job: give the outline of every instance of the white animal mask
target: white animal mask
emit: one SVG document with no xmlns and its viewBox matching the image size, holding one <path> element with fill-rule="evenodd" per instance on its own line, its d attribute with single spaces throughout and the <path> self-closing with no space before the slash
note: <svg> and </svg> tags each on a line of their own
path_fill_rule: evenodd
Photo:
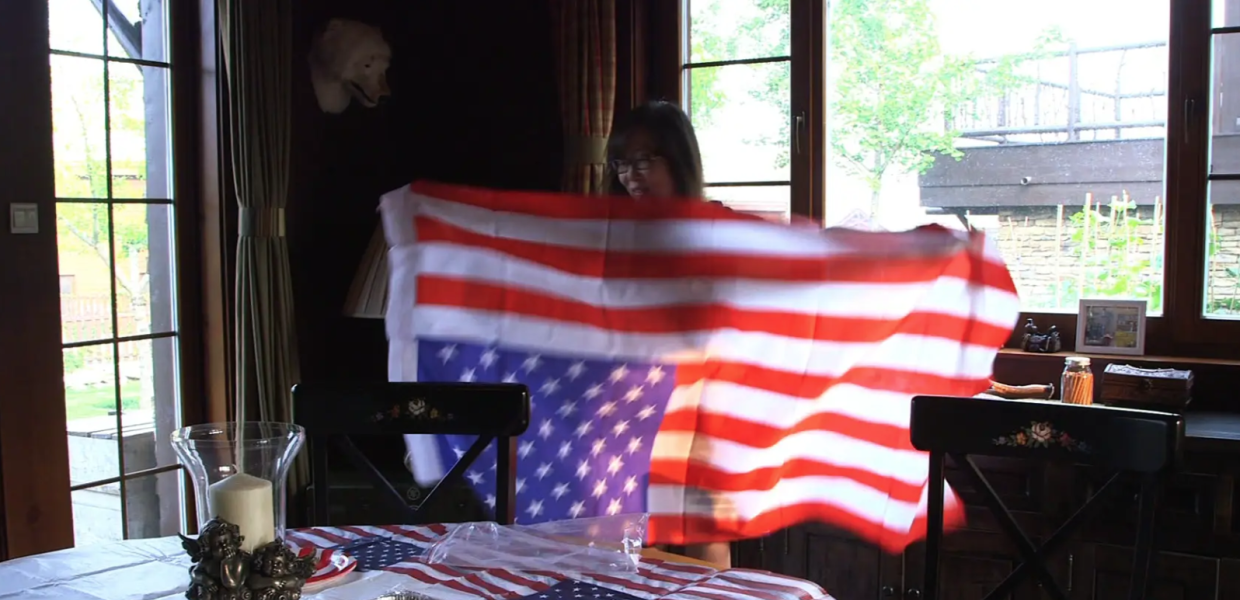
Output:
<svg viewBox="0 0 1240 600">
<path fill-rule="evenodd" d="M 326 113 L 339 114 L 355 99 L 364 107 L 373 107 L 390 94 L 386 74 L 391 58 L 391 51 L 379 28 L 363 23 L 342 19 L 332 19 L 324 31 L 314 39 L 309 58 L 312 81 L 320 108 Z"/>
</svg>

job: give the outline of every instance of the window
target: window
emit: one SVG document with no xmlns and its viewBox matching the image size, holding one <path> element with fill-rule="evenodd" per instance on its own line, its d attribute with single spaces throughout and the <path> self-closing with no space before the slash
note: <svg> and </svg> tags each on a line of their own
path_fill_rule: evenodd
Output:
<svg viewBox="0 0 1240 600">
<path fill-rule="evenodd" d="M 700 133 L 708 181 L 743 186 L 711 187 L 711 195 L 744 210 L 767 212 L 791 190 L 790 206 L 806 206 L 826 224 L 902 230 L 926 224 L 982 229 L 999 243 L 1019 290 L 1024 310 L 1042 325 L 1056 325 L 1072 340 L 1080 298 L 1144 300 L 1150 314 L 1148 353 L 1227 357 L 1240 331 L 1234 321 L 1240 314 L 1240 107 L 1240 0 L 1056 0 L 1034 4 L 1021 0 L 685 0 L 682 9 L 682 94 Z M 808 152 L 810 164 L 798 171 L 797 159 Z"/>
<path fill-rule="evenodd" d="M 1210 97 L 1211 127 L 1210 162 L 1208 190 L 1209 209 L 1206 214 L 1206 269 L 1203 310 L 1205 315 L 1212 318 L 1233 319 L 1240 317 L 1240 99 L 1240 3 L 1236 0 L 1215 0 L 1213 7 L 1213 24 L 1211 39 L 1213 48 L 1212 93 Z"/>
<path fill-rule="evenodd" d="M 75 541 L 79 545 L 123 539 L 171 535 L 184 530 L 184 484 L 169 442 L 170 432 L 181 425 L 181 400 L 178 382 L 179 344 L 176 286 L 173 178 L 167 14 L 164 0 L 49 0 L 57 240 L 62 286 L 61 306 L 66 409 Z"/>
<path fill-rule="evenodd" d="M 786 219 L 791 211 L 793 133 L 790 128 L 792 111 L 790 82 L 792 73 L 790 0 L 762 0 L 741 3 L 734 0 L 685 0 L 687 17 L 683 54 L 687 59 L 682 65 L 684 98 L 682 103 L 693 122 L 701 148 L 707 196 L 740 210 L 778 219 Z"/>
</svg>

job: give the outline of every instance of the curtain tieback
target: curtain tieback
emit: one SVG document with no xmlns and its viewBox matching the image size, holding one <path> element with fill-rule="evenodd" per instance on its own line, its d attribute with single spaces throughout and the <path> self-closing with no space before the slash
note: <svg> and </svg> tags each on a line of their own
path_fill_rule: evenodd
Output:
<svg viewBox="0 0 1240 600">
<path fill-rule="evenodd" d="M 565 138 L 565 159 L 569 164 L 578 165 L 604 164 L 606 160 L 607 137 L 593 136 L 572 135 Z"/>
<path fill-rule="evenodd" d="M 243 237 L 272 238 L 281 238 L 285 236 L 285 216 L 284 208 L 260 207 L 241 207 L 239 213 L 239 235 Z"/>
</svg>

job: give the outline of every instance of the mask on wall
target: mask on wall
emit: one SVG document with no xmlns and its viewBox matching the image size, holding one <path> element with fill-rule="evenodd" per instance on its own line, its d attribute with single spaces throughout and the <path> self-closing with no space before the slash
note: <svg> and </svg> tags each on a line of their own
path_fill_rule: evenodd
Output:
<svg viewBox="0 0 1240 600">
<path fill-rule="evenodd" d="M 314 39 L 309 56 L 311 76 L 319 106 L 325 113 L 338 114 L 344 111 L 353 98 L 366 108 L 374 107 L 390 94 L 386 76 L 391 57 L 391 51 L 379 28 L 363 23 L 342 19 L 332 19 L 324 31 Z"/>
</svg>

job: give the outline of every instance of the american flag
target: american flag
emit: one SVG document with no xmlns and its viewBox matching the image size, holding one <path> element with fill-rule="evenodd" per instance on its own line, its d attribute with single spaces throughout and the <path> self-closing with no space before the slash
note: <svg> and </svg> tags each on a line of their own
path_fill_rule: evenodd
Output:
<svg viewBox="0 0 1240 600">
<path fill-rule="evenodd" d="M 928 461 L 908 441 L 909 398 L 916 394 L 970 395 L 986 388 L 996 350 L 1005 342 L 1020 312 L 1014 286 L 996 247 L 980 235 L 931 227 L 896 234 L 775 224 L 710 203 L 645 201 L 539 193 L 493 191 L 420 182 L 383 196 L 382 209 L 390 250 L 391 282 L 387 320 L 392 380 L 524 381 L 533 391 L 532 428 L 520 439 L 518 515 L 531 521 L 642 510 L 640 491 L 625 492 L 631 478 L 644 487 L 649 543 L 699 543 L 755 537 L 810 520 L 834 524 L 895 552 L 924 535 Z M 493 487 L 486 458 L 470 476 L 484 495 Z M 963 510 L 949 491 L 947 527 L 963 521 Z M 449 462 L 467 440 L 448 440 L 440 448 Z M 628 453 L 628 444 L 639 437 L 643 447 Z M 647 437 L 656 420 L 659 428 L 651 445 Z M 658 415 L 636 419 L 650 405 Z"/>
<path fill-rule="evenodd" d="M 718 570 L 696 565 L 642 557 L 635 572 L 576 573 L 469 567 L 430 563 L 423 558 L 432 544 L 448 534 L 455 525 L 436 524 L 422 526 L 373 526 L 319 527 L 291 530 L 286 533 L 288 543 L 299 548 L 346 553 L 358 559 L 357 571 L 364 580 L 339 588 L 351 597 L 372 597 L 356 591 L 365 587 L 365 578 L 377 572 L 398 574 L 407 577 L 407 583 L 397 584 L 396 589 L 413 591 L 436 600 L 632 600 L 709 600 L 723 598 L 731 600 L 831 600 L 820 586 L 808 581 L 771 573 L 748 570 Z"/>
</svg>

